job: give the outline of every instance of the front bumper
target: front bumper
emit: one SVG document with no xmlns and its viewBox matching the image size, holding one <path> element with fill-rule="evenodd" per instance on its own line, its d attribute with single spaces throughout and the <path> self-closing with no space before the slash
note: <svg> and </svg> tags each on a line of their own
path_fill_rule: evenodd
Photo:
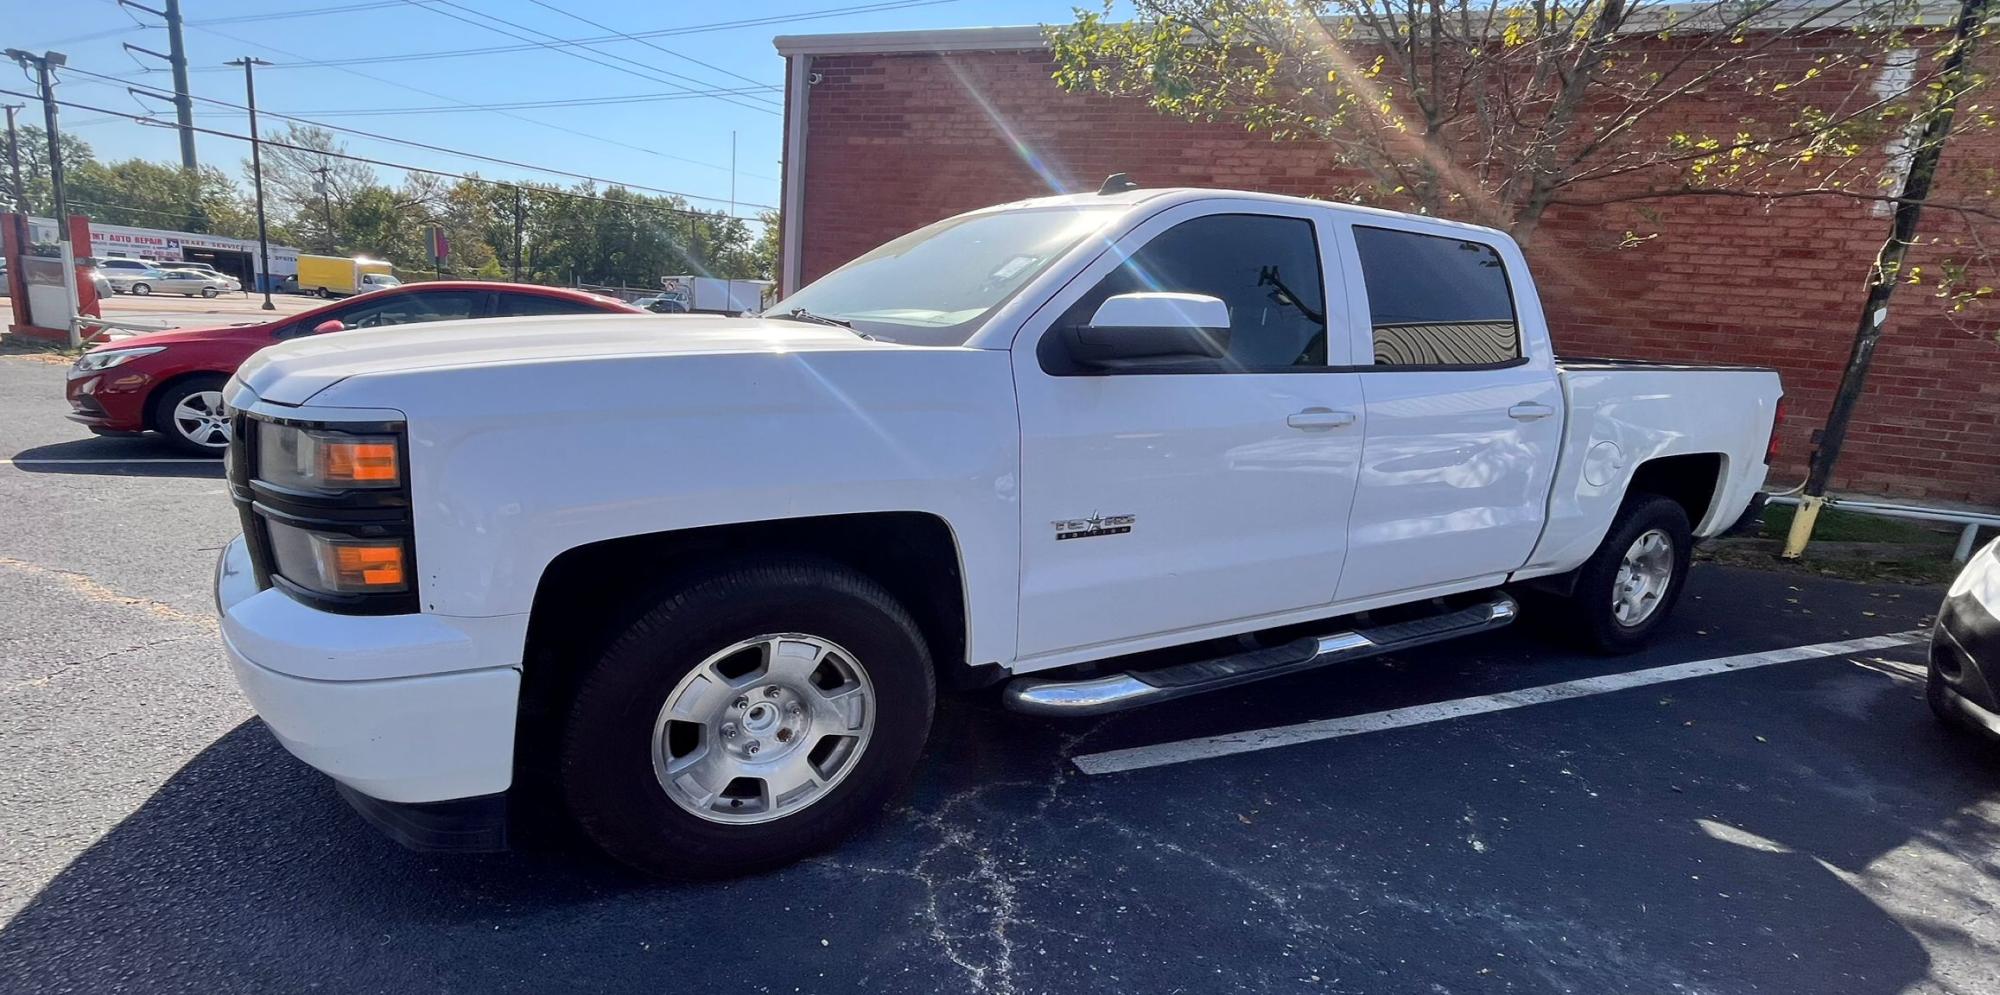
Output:
<svg viewBox="0 0 2000 995">
<path fill-rule="evenodd" d="M 65 393 L 71 409 L 65 416 L 70 420 L 87 426 L 95 431 L 117 433 L 143 431 L 146 427 L 145 406 L 155 379 L 142 372 L 114 368 L 103 373 L 68 381 Z"/>
<path fill-rule="evenodd" d="M 240 687 L 281 744 L 301 760 L 335 779 L 362 813 L 407 845 L 487 849 L 504 840 L 504 806 L 491 803 L 510 787 L 521 672 L 517 666 L 466 667 L 476 657 L 518 659 L 519 644 L 504 650 L 505 630 L 488 620 L 422 615 L 352 616 L 321 611 L 302 604 L 275 588 L 259 589 L 244 540 L 239 536 L 224 549 L 217 566 L 215 586 L 225 648 Z"/>
<path fill-rule="evenodd" d="M 1995 543 L 1974 557 L 1941 606 L 1929 649 L 1930 680 L 1959 719 L 1990 737 L 2000 740 L 2000 619 L 1990 598 L 2000 589 L 2000 543 Z"/>
</svg>

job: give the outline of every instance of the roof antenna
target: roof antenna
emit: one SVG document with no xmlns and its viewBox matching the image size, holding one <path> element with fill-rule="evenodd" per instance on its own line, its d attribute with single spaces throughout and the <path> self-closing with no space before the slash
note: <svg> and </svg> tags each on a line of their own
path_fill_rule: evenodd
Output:
<svg viewBox="0 0 2000 995">
<path fill-rule="evenodd" d="M 1097 193 L 1101 195 L 1107 195 L 1137 189 L 1141 186 L 1122 171 L 1108 176 L 1101 186 Z"/>
</svg>

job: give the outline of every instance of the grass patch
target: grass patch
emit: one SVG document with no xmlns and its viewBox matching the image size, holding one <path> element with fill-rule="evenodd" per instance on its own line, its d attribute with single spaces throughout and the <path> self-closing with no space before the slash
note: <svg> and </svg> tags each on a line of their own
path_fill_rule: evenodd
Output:
<svg viewBox="0 0 2000 995">
<path fill-rule="evenodd" d="M 68 363 L 96 344 L 88 343 L 74 349 L 58 344 L 25 339 L 12 335 L 0 335 L 0 355 L 54 363 Z"/>
<path fill-rule="evenodd" d="M 1912 545 L 1953 545 L 1960 527 L 1952 526 L 1946 531 L 1919 521 L 1883 517 L 1843 511 L 1836 508 L 1823 508 L 1815 524 L 1813 541 L 1879 542 Z M 1766 508 L 1761 536 L 1784 541 L 1795 517 L 1796 508 L 1788 505 L 1773 505 Z"/>
<path fill-rule="evenodd" d="M 1697 548 L 1698 559 L 1739 566 L 1833 577 L 1866 582 L 1929 585 L 1947 585 L 1962 567 L 1951 559 L 1960 528 L 1952 525 L 1882 517 L 1824 507 L 1816 521 L 1813 538 L 1800 561 L 1783 560 L 1778 554 L 1795 517 L 1795 507 L 1774 505 L 1765 510 L 1763 527 L 1757 537 L 1715 540 Z"/>
</svg>

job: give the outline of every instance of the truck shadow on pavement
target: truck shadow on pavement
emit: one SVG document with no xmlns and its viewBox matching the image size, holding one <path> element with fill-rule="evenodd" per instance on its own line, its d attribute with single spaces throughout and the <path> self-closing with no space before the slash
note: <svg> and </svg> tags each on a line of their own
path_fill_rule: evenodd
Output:
<svg viewBox="0 0 2000 995">
<path fill-rule="evenodd" d="M 732 882 L 654 886 L 570 849 L 478 856 L 410 854 L 381 839 L 252 720 L 220 738 L 46 886 L 0 933 L 0 959 L 21 990 L 470 991 L 1141 991 L 1726 991 L 1888 993 L 1914 990 L 1993 990 L 1978 977 L 1936 978 L 1993 940 L 1964 926 L 1996 901 L 1992 862 L 2000 837 L 2000 760 L 1933 727 L 1905 671 L 1860 661 L 1764 670 L 1655 689 L 1226 759 L 1090 779 L 1067 760 L 1081 746 L 1126 745 L 1107 724 L 1055 726 L 1004 714 L 985 696 L 947 702 L 925 768 L 903 804 L 837 851 L 784 870 Z M 1338 712 L 1339 682 L 1298 682 L 1262 694 L 1320 695 L 1322 712 Z M 1186 717 L 1219 706 L 1180 703 Z"/>
<path fill-rule="evenodd" d="M 225 473 L 222 460 L 191 456 L 152 436 L 114 436 L 81 439 L 27 448 L 12 455 L 12 465 L 18 470 L 34 473 L 138 477 L 174 477 L 222 479 Z"/>
</svg>

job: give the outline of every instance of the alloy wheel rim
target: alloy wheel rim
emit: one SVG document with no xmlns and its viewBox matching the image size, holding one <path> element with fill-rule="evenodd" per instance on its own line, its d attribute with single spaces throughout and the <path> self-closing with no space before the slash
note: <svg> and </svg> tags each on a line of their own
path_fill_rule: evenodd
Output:
<svg viewBox="0 0 2000 995">
<path fill-rule="evenodd" d="M 1657 611 L 1672 581 L 1674 568 L 1674 548 L 1671 540 L 1663 530 L 1651 529 L 1638 536 L 1626 550 L 1614 580 L 1611 598 L 1614 619 L 1622 626 L 1632 627 L 1643 623 Z"/>
<path fill-rule="evenodd" d="M 676 685 L 665 701 L 653 726 L 652 761 L 657 781 L 675 805 L 706 821 L 739 824 L 765 823 L 791 815 L 823 799 L 855 769 L 871 738 L 876 712 L 874 688 L 864 668 L 851 653 L 826 638 L 796 633 L 779 633 L 742 640 L 706 658 Z"/>
<path fill-rule="evenodd" d="M 182 399 L 174 408 L 172 418 L 177 431 L 190 442 L 209 448 L 223 448 L 230 442 L 230 428 L 225 407 L 220 390 L 197 391 Z"/>
</svg>

